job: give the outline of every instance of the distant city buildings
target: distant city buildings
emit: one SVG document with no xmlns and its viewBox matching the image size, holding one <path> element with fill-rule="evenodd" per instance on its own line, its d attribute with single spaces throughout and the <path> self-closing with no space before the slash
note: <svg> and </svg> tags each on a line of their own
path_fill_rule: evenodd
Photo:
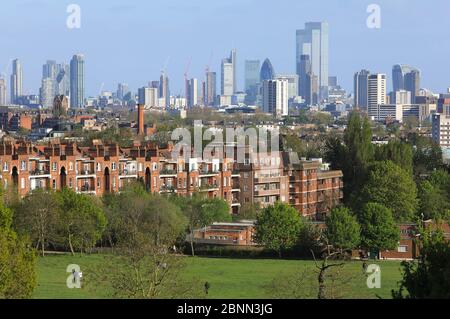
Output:
<svg viewBox="0 0 450 319">
<path fill-rule="evenodd" d="M 280 118 L 288 115 L 289 89 L 289 83 L 287 79 L 279 79 L 275 80 L 263 80 L 263 110 L 264 112 L 273 114 L 276 118 Z"/>
<path fill-rule="evenodd" d="M 199 105 L 199 101 L 198 90 L 199 90 L 198 85 L 198 80 L 195 78 L 191 78 L 193 79 L 188 80 L 186 84 L 186 96 L 187 106 L 188 108 L 192 108 Z"/>
<path fill-rule="evenodd" d="M 377 115 L 378 105 L 382 105 L 386 104 L 386 74 L 371 74 L 368 78 L 368 106 L 367 110 L 369 118 L 375 118 Z"/>
<path fill-rule="evenodd" d="M 300 79 L 304 79 L 307 73 L 310 72 L 314 75 L 309 77 L 317 76 L 319 91 L 319 95 L 320 99 L 327 98 L 328 94 L 329 66 L 329 26 L 327 22 L 309 22 L 305 24 L 305 28 L 296 31 L 296 57 L 297 73 Z M 311 69 L 305 72 L 305 68 L 301 66 L 302 61 L 302 56 L 309 56 L 309 60 L 311 65 Z"/>
<path fill-rule="evenodd" d="M 70 108 L 84 108 L 85 88 L 84 67 L 85 61 L 84 56 L 80 54 L 76 54 L 78 55 L 74 55 L 70 63 Z"/>
<path fill-rule="evenodd" d="M 158 95 L 158 89 L 155 88 L 143 87 L 139 89 L 138 90 L 138 104 L 142 105 L 147 109 L 151 108 L 155 108 L 159 106 L 158 103 L 159 100 Z"/>
<path fill-rule="evenodd" d="M 217 91 L 216 93 L 217 85 L 217 79 L 216 72 L 212 72 L 208 71 L 206 74 L 206 91 L 205 102 L 206 106 L 210 106 L 211 107 L 216 105 L 216 101 Z"/>
<path fill-rule="evenodd" d="M 363 111 L 367 112 L 368 106 L 368 88 L 370 72 L 367 70 L 361 70 L 354 75 L 354 108 Z"/>
<path fill-rule="evenodd" d="M 411 102 L 416 103 L 415 98 L 419 95 L 421 79 L 420 71 L 413 67 L 406 65 L 394 65 L 392 71 L 392 75 L 394 98 L 396 97 L 395 93 L 403 90 L 407 91 L 411 93 Z M 399 103 L 394 100 L 393 103 Z"/>
<path fill-rule="evenodd" d="M 12 61 L 12 71 L 10 89 L 11 91 L 10 96 L 11 104 L 18 104 L 19 99 L 23 94 L 23 73 L 22 66 L 18 58 Z"/>
<path fill-rule="evenodd" d="M 260 83 L 262 83 L 265 81 L 273 80 L 275 76 L 275 71 L 270 60 L 267 57 L 263 63 L 260 72 Z"/>
<path fill-rule="evenodd" d="M 7 84 L 6 80 L 0 77 L 0 106 L 5 106 L 7 103 Z"/>
</svg>

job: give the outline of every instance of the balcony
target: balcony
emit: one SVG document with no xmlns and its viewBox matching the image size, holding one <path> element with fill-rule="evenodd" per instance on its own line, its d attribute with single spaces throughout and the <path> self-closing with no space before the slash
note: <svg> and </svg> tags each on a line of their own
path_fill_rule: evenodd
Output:
<svg viewBox="0 0 450 319">
<path fill-rule="evenodd" d="M 219 190 L 219 186 L 216 184 L 205 184 L 200 186 L 200 192 L 204 192 L 211 191 Z"/>
<path fill-rule="evenodd" d="M 79 175 L 77 171 L 77 178 L 95 178 L 96 176 L 93 170 L 83 170 L 79 172 Z"/>
<path fill-rule="evenodd" d="M 36 169 L 30 172 L 30 178 L 37 178 L 46 177 L 50 177 L 50 169 Z"/>
<path fill-rule="evenodd" d="M 137 178 L 137 170 L 128 170 L 127 169 L 119 171 L 119 178 Z"/>
<path fill-rule="evenodd" d="M 87 185 L 88 184 L 81 186 L 79 189 L 78 193 L 90 193 L 88 194 L 92 193 L 94 194 L 96 193 L 95 186 Z"/>
<path fill-rule="evenodd" d="M 176 191 L 175 187 L 171 185 L 161 185 L 160 188 L 160 193 L 175 193 Z"/>
<path fill-rule="evenodd" d="M 166 176 L 170 177 L 177 176 L 177 171 L 173 169 L 163 169 L 159 172 L 160 176 L 160 177 L 164 177 Z"/>
</svg>

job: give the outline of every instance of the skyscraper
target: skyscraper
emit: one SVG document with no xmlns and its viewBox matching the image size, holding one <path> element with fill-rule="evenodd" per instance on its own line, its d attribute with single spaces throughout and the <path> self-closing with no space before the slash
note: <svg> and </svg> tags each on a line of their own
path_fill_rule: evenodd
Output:
<svg viewBox="0 0 450 319">
<path fill-rule="evenodd" d="M 237 86 L 237 78 L 236 74 L 237 60 L 237 53 L 236 49 L 233 49 L 230 54 L 230 62 L 232 63 L 233 67 L 233 94 L 237 92 L 238 91 Z"/>
<path fill-rule="evenodd" d="M 246 92 L 250 90 L 256 86 L 259 82 L 260 65 L 260 60 L 246 60 L 245 63 L 245 90 Z"/>
<path fill-rule="evenodd" d="M 297 96 L 298 94 L 298 84 L 299 80 L 298 75 L 294 74 L 279 74 L 275 76 L 275 79 L 280 80 L 287 80 L 288 82 L 288 96 L 289 98 L 293 98 Z"/>
<path fill-rule="evenodd" d="M 260 75 L 260 82 L 262 83 L 265 81 L 269 80 L 273 80 L 275 76 L 275 72 L 273 67 L 269 59 L 265 59 L 261 68 Z"/>
<path fill-rule="evenodd" d="M 232 96 L 234 92 L 234 78 L 233 80 L 234 72 L 234 67 L 232 62 L 230 62 L 230 59 L 224 59 L 222 60 L 221 71 L 221 95 L 226 96 Z"/>
<path fill-rule="evenodd" d="M 280 118 L 288 115 L 288 80 L 284 79 L 277 80 L 263 80 L 263 110 L 264 112 L 273 114 L 275 117 Z"/>
<path fill-rule="evenodd" d="M 367 70 L 362 70 L 354 74 L 354 108 L 362 110 L 367 112 L 368 104 L 368 87 L 370 72 Z"/>
<path fill-rule="evenodd" d="M 206 75 L 206 101 L 205 101 L 207 106 L 213 106 L 215 105 L 216 95 L 217 95 L 216 90 L 216 72 L 207 72 Z"/>
<path fill-rule="evenodd" d="M 261 65 L 260 60 L 245 60 L 245 90 L 246 96 L 245 100 L 246 104 L 253 104 L 256 102 L 260 89 L 261 84 L 260 83 L 260 71 Z"/>
<path fill-rule="evenodd" d="M 170 99 L 169 84 L 169 80 L 165 72 L 162 72 L 161 77 L 160 75 L 159 90 L 159 98 L 163 99 L 165 102 L 165 103 L 164 107 L 168 107 L 170 104 Z"/>
<path fill-rule="evenodd" d="M 299 96 L 301 96 L 305 99 L 307 98 L 305 97 L 309 94 L 308 85 L 308 81 L 307 75 L 312 72 L 311 69 L 311 65 L 310 56 L 308 55 L 301 55 L 300 57 L 300 61 L 297 65 L 297 73 L 299 76 Z"/>
<path fill-rule="evenodd" d="M 0 106 L 5 106 L 7 102 L 7 85 L 6 80 L 0 77 Z"/>
<path fill-rule="evenodd" d="M 23 92 L 23 72 L 21 64 L 19 60 L 15 59 L 12 64 L 12 71 L 10 88 L 11 90 L 11 104 L 15 104 L 18 102 L 18 98 L 22 96 Z"/>
<path fill-rule="evenodd" d="M 144 87 L 138 89 L 138 104 L 141 105 L 146 106 L 144 107 L 148 109 L 151 108 L 158 107 L 158 89 L 154 88 Z"/>
<path fill-rule="evenodd" d="M 305 24 L 305 28 L 296 31 L 296 57 L 297 73 L 300 79 L 302 78 L 302 74 L 300 72 L 301 55 L 307 55 L 310 57 L 311 69 L 312 73 L 318 77 L 318 83 L 320 90 L 320 98 L 327 98 L 329 69 L 329 26 L 327 22 L 309 22 Z"/>
<path fill-rule="evenodd" d="M 405 90 L 411 92 L 411 99 L 412 103 L 415 103 L 415 98 L 419 95 L 420 87 L 420 71 L 413 67 L 406 65 L 394 65 L 392 70 L 393 84 L 393 92 L 394 92 L 393 96 L 395 96 L 395 93 L 401 90 Z M 396 100 L 391 102 L 396 103 Z"/>
<path fill-rule="evenodd" d="M 195 78 L 191 78 L 193 79 L 188 80 L 186 84 L 186 92 L 187 106 L 188 108 L 192 108 L 198 105 L 198 80 Z"/>
<path fill-rule="evenodd" d="M 48 108 L 49 109 L 53 107 L 53 104 L 55 96 L 56 96 L 55 91 L 55 82 L 54 78 L 46 77 L 42 79 L 42 84 L 40 90 L 40 103 L 44 108 Z"/>
<path fill-rule="evenodd" d="M 305 95 L 304 97 L 306 105 L 317 105 L 319 101 L 319 94 L 318 77 L 314 74 L 312 72 L 308 72 L 306 75 L 305 88 Z"/>
<path fill-rule="evenodd" d="M 69 96 L 70 94 L 70 66 L 65 63 L 61 63 L 56 65 L 56 84 L 55 82 L 56 88 L 56 95 L 62 95 Z"/>
<path fill-rule="evenodd" d="M 84 55 L 78 54 L 74 55 L 70 63 L 70 100 L 71 108 L 80 108 L 84 107 L 85 85 L 84 80 L 85 82 L 84 75 L 84 63 L 85 65 Z"/>
<path fill-rule="evenodd" d="M 118 99 L 121 100 L 123 100 L 125 96 L 129 91 L 129 87 L 128 84 L 124 83 L 119 83 L 118 86 L 116 94 Z"/>
<path fill-rule="evenodd" d="M 377 118 L 378 105 L 386 105 L 386 74 L 371 74 L 368 78 L 368 114 L 370 118 Z"/>
</svg>

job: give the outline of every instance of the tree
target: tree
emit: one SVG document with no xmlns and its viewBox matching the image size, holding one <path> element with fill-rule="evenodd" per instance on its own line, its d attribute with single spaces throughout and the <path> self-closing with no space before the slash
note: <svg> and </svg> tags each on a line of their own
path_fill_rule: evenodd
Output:
<svg viewBox="0 0 450 319">
<path fill-rule="evenodd" d="M 286 204 L 281 203 L 277 203 L 273 206 L 270 206 L 262 210 L 261 214 L 258 216 L 255 228 L 255 239 L 257 243 L 275 251 L 278 253 L 280 258 L 282 257 L 282 251 L 293 247 L 296 243 L 303 225 L 302 220 L 296 209 Z"/>
<path fill-rule="evenodd" d="M 415 216 L 418 206 L 416 185 L 409 173 L 390 161 L 385 162 L 376 162 L 369 167 L 368 179 L 363 188 L 359 196 L 359 203 L 358 208 L 362 207 L 366 203 L 372 202 L 381 204 L 393 211 L 395 221 L 400 222 L 411 221 L 415 220 Z"/>
<path fill-rule="evenodd" d="M 392 141 L 387 144 L 379 146 L 375 149 L 375 161 L 392 161 L 403 169 L 411 173 L 412 173 L 413 169 L 413 149 L 410 144 L 404 143 L 397 141 Z"/>
<path fill-rule="evenodd" d="M 21 238 L 11 229 L 12 221 L 12 211 L 4 206 L 2 200 L 0 200 L 0 298 L 9 298 L 13 299 L 20 298 L 30 298 L 36 284 L 35 261 L 35 256 L 33 251 L 25 240 Z"/>
<path fill-rule="evenodd" d="M 393 298 L 404 299 L 450 299 L 450 242 L 445 239 L 441 231 L 431 231 L 429 230 L 422 233 L 421 239 L 420 260 L 416 261 L 402 263 L 403 275 L 398 291 L 392 291 Z"/>
<path fill-rule="evenodd" d="M 186 197 L 174 196 L 170 199 L 179 207 L 186 217 L 188 221 L 188 230 L 192 256 L 195 256 L 194 243 L 194 230 L 211 225 L 214 222 L 227 222 L 233 220 L 229 212 L 229 208 L 226 202 L 220 199 L 208 199 L 198 194 L 195 194 L 191 197 Z"/>
<path fill-rule="evenodd" d="M 108 284 L 113 297 L 130 298 L 181 298 L 192 297 L 192 293 L 200 292 L 200 286 L 182 279 L 180 275 L 184 269 L 184 259 L 170 252 L 180 235 L 184 233 L 186 225 L 186 219 L 177 206 L 169 201 L 166 197 L 147 193 L 141 185 L 136 184 L 126 188 L 113 203 L 121 212 L 121 221 L 117 236 L 117 241 L 113 259 L 109 258 L 101 268 L 93 271 L 93 281 L 95 286 L 99 286 L 103 289 L 102 283 Z"/>
<path fill-rule="evenodd" d="M 419 212 L 421 216 L 425 219 L 441 220 L 439 219 L 449 220 L 449 216 L 450 204 L 448 197 L 448 193 L 443 190 L 437 186 L 433 185 L 431 182 L 426 180 L 419 184 Z"/>
<path fill-rule="evenodd" d="M 326 237 L 329 244 L 338 249 L 342 251 L 345 250 L 350 250 L 358 246 L 360 242 L 360 227 L 355 217 L 351 215 L 349 209 L 344 207 L 340 207 L 332 210 L 329 215 L 326 219 Z"/>
<path fill-rule="evenodd" d="M 417 133 L 412 133 L 408 135 L 408 139 L 414 149 L 413 164 L 414 162 L 414 174 L 417 176 L 438 170 L 443 168 L 443 156 L 441 147 L 430 138 L 421 136 Z"/>
<path fill-rule="evenodd" d="M 400 231 L 393 217 L 390 209 L 378 203 L 367 203 L 361 211 L 358 217 L 361 228 L 361 243 L 363 247 L 371 251 L 377 251 L 392 249 L 396 248 L 400 239 Z"/>
<path fill-rule="evenodd" d="M 59 203 L 54 193 L 43 190 L 34 191 L 24 198 L 15 210 L 14 219 L 15 227 L 19 232 L 20 234 L 29 236 L 30 240 L 34 243 L 36 250 L 40 248 L 42 256 L 45 256 L 45 249 L 50 242 L 56 242 L 56 231 L 59 207 Z"/>
<path fill-rule="evenodd" d="M 82 194 L 78 194 L 66 188 L 57 193 L 60 203 L 60 208 L 59 225 L 58 227 L 62 242 L 67 245 L 73 256 L 76 250 L 83 252 L 92 249 L 101 238 L 106 226 L 106 219 L 100 203 L 96 198 L 87 196 Z"/>
<path fill-rule="evenodd" d="M 248 203 L 244 203 L 240 209 L 238 214 L 233 216 L 233 220 L 237 221 L 242 220 L 256 220 L 261 210 L 261 208 L 259 204 Z"/>
</svg>

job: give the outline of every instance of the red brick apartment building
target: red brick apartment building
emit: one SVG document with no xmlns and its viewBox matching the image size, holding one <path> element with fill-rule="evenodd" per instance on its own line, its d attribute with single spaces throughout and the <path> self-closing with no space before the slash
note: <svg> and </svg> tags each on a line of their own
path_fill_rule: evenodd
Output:
<svg viewBox="0 0 450 319">
<path fill-rule="evenodd" d="M 99 144 L 89 147 L 81 147 L 74 143 L 52 143 L 44 145 L 35 145 L 25 142 L 3 142 L 0 146 L 0 181 L 4 188 L 14 187 L 22 197 L 38 188 L 49 188 L 57 190 L 67 187 L 77 192 L 100 196 L 109 192 L 120 192 L 129 181 L 141 180 L 149 192 L 165 194 L 173 193 L 185 196 L 199 192 L 210 198 L 218 197 L 224 199 L 230 205 L 232 213 L 237 214 L 241 206 L 247 203 L 258 203 L 265 207 L 279 201 L 292 204 L 301 214 L 314 218 L 327 211 L 342 200 L 342 171 L 322 171 L 320 162 L 304 161 L 298 164 L 290 164 L 285 153 L 279 152 L 255 154 L 249 153 L 244 163 L 238 165 L 233 158 L 215 158 L 209 159 L 181 156 L 173 158 L 171 148 L 161 149 L 150 143 L 142 145 L 138 143 L 129 148 L 122 148 L 117 145 L 107 145 Z"/>
</svg>

